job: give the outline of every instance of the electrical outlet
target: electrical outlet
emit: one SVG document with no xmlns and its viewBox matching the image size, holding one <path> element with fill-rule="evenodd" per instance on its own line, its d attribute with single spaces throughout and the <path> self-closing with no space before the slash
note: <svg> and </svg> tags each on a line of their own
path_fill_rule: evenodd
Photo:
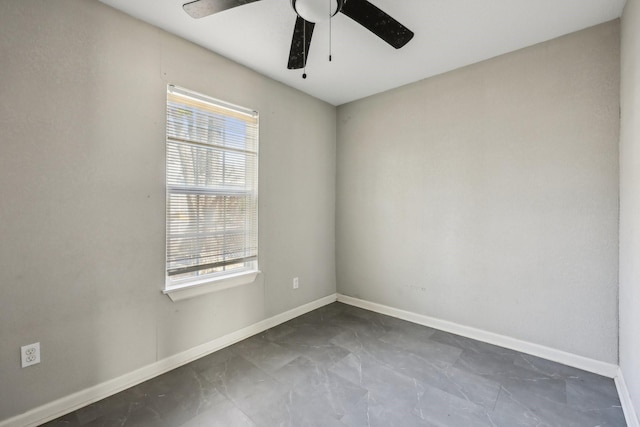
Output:
<svg viewBox="0 0 640 427">
<path fill-rule="evenodd" d="M 36 364 L 40 363 L 41 359 L 40 358 L 40 342 L 35 343 L 24 346 L 21 347 L 21 354 L 22 368 L 27 367 Z"/>
<path fill-rule="evenodd" d="M 293 278 L 293 289 L 298 289 L 299 287 L 299 281 L 298 277 L 294 277 L 296 278 Z"/>
</svg>

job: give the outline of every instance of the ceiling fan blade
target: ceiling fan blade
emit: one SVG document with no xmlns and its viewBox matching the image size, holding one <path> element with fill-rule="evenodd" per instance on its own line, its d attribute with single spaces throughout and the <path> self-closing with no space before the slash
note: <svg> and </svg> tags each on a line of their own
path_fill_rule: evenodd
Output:
<svg viewBox="0 0 640 427">
<path fill-rule="evenodd" d="M 415 34 L 393 18 L 367 0 L 345 0 L 341 12 L 360 24 L 369 30 L 396 49 L 400 48 L 407 44 Z"/>
<path fill-rule="evenodd" d="M 300 69 L 305 67 L 309 52 L 310 45 L 315 23 L 309 22 L 298 16 L 297 16 L 293 34 L 288 64 L 288 69 Z"/>
<path fill-rule="evenodd" d="M 196 0 L 183 4 L 183 8 L 187 14 L 196 19 L 204 17 L 229 9 L 254 2 L 260 0 Z"/>
</svg>

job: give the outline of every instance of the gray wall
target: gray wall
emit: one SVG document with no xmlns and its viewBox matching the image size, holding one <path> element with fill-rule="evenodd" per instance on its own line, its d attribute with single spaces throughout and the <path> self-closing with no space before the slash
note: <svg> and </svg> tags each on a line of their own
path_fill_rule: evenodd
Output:
<svg viewBox="0 0 640 427">
<path fill-rule="evenodd" d="M 640 195 L 640 0 L 627 0 L 622 20 L 621 116 L 620 163 L 620 365 L 633 402 L 635 403 L 635 411 L 640 417 Z"/>
<path fill-rule="evenodd" d="M 91 0 L 3 0 L 0 5 L 0 232 L 0 420 L 126 373 L 287 310 L 335 292 L 334 240 L 335 196 L 335 108 Z M 264 274 L 253 284 L 178 303 L 161 294 L 164 282 L 165 206 L 164 170 L 165 94 L 169 82 L 260 111 L 260 267 Z M 18 347 L 38 341 L 42 344 L 42 364 L 21 370 Z M 291 290 L 291 277 L 300 276 L 301 289 Z"/>
<path fill-rule="evenodd" d="M 343 294 L 497 333 L 611 363 L 617 363 L 619 56 L 619 21 L 614 21 L 481 63 L 338 107 L 337 270 L 338 290 Z"/>
</svg>

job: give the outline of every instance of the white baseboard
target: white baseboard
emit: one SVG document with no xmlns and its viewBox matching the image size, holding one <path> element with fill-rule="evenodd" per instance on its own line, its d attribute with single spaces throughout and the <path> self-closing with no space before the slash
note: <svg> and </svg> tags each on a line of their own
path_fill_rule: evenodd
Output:
<svg viewBox="0 0 640 427">
<path fill-rule="evenodd" d="M 618 365 L 599 361 L 559 350 L 471 327 L 440 319 L 403 310 L 359 299 L 344 295 L 338 294 L 337 299 L 340 302 L 426 326 L 514 350 L 546 359 L 611 378 L 615 378 L 618 373 Z"/>
<path fill-rule="evenodd" d="M 0 427 L 34 427 L 129 388 L 235 343 L 311 311 L 336 301 L 338 295 L 334 294 L 311 302 L 274 316 L 214 340 L 161 360 L 119 377 L 75 393 L 33 409 L 27 412 L 0 422 Z"/>
<path fill-rule="evenodd" d="M 615 378 L 615 383 L 617 388 L 621 403 L 625 416 L 626 421 L 628 427 L 640 427 L 640 421 L 632 403 L 630 395 L 623 376 L 622 370 L 618 369 L 618 373 Z"/>
</svg>

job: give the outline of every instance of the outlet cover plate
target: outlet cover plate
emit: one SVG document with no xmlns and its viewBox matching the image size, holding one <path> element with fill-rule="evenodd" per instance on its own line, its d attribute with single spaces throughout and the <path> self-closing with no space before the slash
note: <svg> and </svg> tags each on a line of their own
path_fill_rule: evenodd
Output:
<svg viewBox="0 0 640 427">
<path fill-rule="evenodd" d="M 41 359 L 40 358 L 40 342 L 27 345 L 21 347 L 21 356 L 22 368 L 23 368 L 40 363 Z"/>
</svg>

